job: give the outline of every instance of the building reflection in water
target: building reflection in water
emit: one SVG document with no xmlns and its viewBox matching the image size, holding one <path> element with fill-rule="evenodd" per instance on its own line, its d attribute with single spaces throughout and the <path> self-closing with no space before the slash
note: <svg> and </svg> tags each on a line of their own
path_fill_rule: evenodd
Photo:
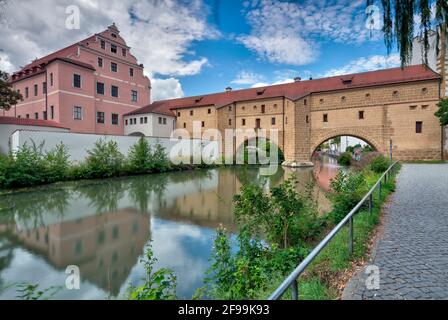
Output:
<svg viewBox="0 0 448 320">
<path fill-rule="evenodd" d="M 260 176 L 258 168 L 244 167 L 225 167 L 218 169 L 145 176 L 93 182 L 71 183 L 61 186 L 45 187 L 32 192 L 19 193 L 0 197 L 0 281 L 9 283 L 23 281 L 16 275 L 11 277 L 15 250 L 24 249 L 36 260 L 42 258 L 54 269 L 54 278 L 59 280 L 68 265 L 79 265 L 83 283 L 87 282 L 98 289 L 96 298 L 104 298 L 108 295 L 115 296 L 122 294 L 131 281 L 135 282 L 145 275 L 139 265 L 145 247 L 153 237 L 154 256 L 160 260 L 158 266 L 173 267 L 178 277 L 178 292 L 181 297 L 190 298 L 196 288 L 200 287 L 209 262 L 212 245 L 214 229 L 222 224 L 230 231 L 235 231 L 232 199 L 242 185 L 251 182 L 264 182 L 268 189 L 295 174 L 299 182 L 299 192 L 304 191 L 307 185 L 314 181 L 312 169 L 279 169 L 276 175 L 266 178 Z M 73 291 L 69 298 L 80 298 Z"/>
</svg>

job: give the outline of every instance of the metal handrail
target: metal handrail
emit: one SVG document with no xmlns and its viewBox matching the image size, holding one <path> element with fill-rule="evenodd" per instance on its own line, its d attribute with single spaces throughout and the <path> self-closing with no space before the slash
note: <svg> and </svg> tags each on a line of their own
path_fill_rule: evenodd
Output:
<svg viewBox="0 0 448 320">
<path fill-rule="evenodd" d="M 293 299 L 298 300 L 298 284 L 297 280 L 300 276 L 314 259 L 327 245 L 332 239 L 348 222 L 349 224 L 349 248 L 350 256 L 353 252 L 353 217 L 367 200 L 369 201 L 369 211 L 371 214 L 373 207 L 373 192 L 379 187 L 379 191 L 378 195 L 381 202 L 381 189 L 383 179 L 386 182 L 391 173 L 398 162 L 397 160 L 386 170 L 376 183 L 363 198 L 331 231 L 311 252 L 282 283 L 271 295 L 268 299 L 271 300 L 279 300 L 289 288 L 292 287 Z"/>
</svg>

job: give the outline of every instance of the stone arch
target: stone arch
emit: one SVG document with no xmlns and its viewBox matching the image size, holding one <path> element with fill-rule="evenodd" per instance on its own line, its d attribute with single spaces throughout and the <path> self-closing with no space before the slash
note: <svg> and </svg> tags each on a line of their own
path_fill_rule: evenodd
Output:
<svg viewBox="0 0 448 320">
<path fill-rule="evenodd" d="M 318 147 L 323 143 L 333 138 L 341 136 L 349 136 L 357 138 L 363 140 L 371 146 L 377 151 L 383 153 L 385 152 L 383 146 L 380 142 L 379 135 L 378 138 L 376 133 L 370 132 L 370 133 L 365 130 L 358 128 L 342 128 L 340 129 L 332 129 L 326 130 L 319 134 L 314 134 L 312 139 L 310 151 L 309 155 L 309 159 L 311 159 L 313 154 Z"/>
</svg>

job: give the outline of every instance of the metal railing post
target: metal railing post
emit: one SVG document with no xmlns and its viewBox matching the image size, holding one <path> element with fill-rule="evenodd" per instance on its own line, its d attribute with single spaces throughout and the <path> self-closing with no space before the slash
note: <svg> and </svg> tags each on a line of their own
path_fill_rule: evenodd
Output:
<svg viewBox="0 0 448 320">
<path fill-rule="evenodd" d="M 372 214 L 373 208 L 373 195 L 374 194 L 370 193 L 369 198 L 369 214 Z"/>
<path fill-rule="evenodd" d="M 379 203 L 381 203 L 381 196 L 382 186 L 382 182 L 380 179 L 379 184 L 379 190 L 378 195 Z"/>
<path fill-rule="evenodd" d="M 293 300 L 297 300 L 299 299 L 298 284 L 297 278 L 296 280 L 294 280 L 291 286 L 292 290 L 292 298 Z"/>
<path fill-rule="evenodd" d="M 349 251 L 350 257 L 353 253 L 353 215 L 349 220 Z"/>
</svg>

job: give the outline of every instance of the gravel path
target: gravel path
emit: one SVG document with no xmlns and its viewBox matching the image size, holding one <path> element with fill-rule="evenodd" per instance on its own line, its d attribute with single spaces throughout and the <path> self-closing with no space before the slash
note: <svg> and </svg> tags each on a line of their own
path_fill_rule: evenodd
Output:
<svg viewBox="0 0 448 320">
<path fill-rule="evenodd" d="M 448 299 L 448 164 L 404 164 L 397 180 L 397 188 L 385 213 L 384 225 L 373 250 L 371 259 L 349 282 L 343 293 L 343 299 Z M 367 289 L 366 282 L 366 267 L 376 265 L 379 269 L 379 289 Z"/>
</svg>

